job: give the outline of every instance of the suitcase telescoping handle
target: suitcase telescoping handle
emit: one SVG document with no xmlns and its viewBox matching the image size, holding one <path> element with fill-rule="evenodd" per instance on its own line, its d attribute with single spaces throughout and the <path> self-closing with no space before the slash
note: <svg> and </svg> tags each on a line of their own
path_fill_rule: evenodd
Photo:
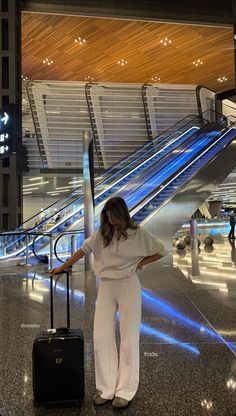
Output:
<svg viewBox="0 0 236 416">
<path fill-rule="evenodd" d="M 69 274 L 68 270 L 66 270 L 59 274 L 67 273 L 66 274 L 66 282 L 67 302 L 67 327 L 65 328 L 59 328 L 58 331 L 63 330 L 63 331 L 68 330 L 66 331 L 70 332 L 70 303 L 69 284 Z M 50 313 L 51 329 L 54 329 L 54 306 L 53 299 L 54 301 L 53 290 L 53 277 L 54 276 L 50 275 Z"/>
</svg>

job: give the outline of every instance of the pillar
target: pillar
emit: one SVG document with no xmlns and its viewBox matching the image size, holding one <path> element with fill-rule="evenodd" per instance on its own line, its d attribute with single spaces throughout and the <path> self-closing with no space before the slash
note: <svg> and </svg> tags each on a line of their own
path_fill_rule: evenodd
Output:
<svg viewBox="0 0 236 416">
<path fill-rule="evenodd" d="M 0 0 L 0 23 L 1 27 L 0 48 L 0 81 L 1 85 L 0 90 L 0 108 L 2 114 L 7 109 L 9 104 L 14 104 L 15 111 L 14 118 L 14 125 L 12 135 L 11 151 L 8 156 L 0 155 L 0 231 L 13 230 L 17 228 L 22 222 L 22 190 L 23 170 L 26 165 L 25 151 L 22 145 L 21 98 L 21 1 L 15 0 Z"/>
</svg>

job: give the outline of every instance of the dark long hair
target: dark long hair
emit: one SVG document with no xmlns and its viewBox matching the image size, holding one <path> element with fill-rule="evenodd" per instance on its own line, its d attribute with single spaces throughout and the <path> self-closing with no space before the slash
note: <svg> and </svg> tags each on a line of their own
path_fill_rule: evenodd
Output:
<svg viewBox="0 0 236 416">
<path fill-rule="evenodd" d="M 119 230 L 123 237 L 127 239 L 127 228 L 133 229 L 137 229 L 138 225 L 131 219 L 127 205 L 123 198 L 119 197 L 112 197 L 105 203 L 104 207 L 101 212 L 100 228 L 103 239 L 104 247 L 108 246 L 112 240 L 114 233 L 114 227 L 110 223 L 108 219 L 107 211 L 109 211 L 112 218 L 119 222 Z"/>
</svg>

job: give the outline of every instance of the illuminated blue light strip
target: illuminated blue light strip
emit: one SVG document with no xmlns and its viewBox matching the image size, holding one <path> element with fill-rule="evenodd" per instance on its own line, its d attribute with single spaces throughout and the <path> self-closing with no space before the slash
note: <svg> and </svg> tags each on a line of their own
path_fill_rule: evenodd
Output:
<svg viewBox="0 0 236 416">
<path fill-rule="evenodd" d="M 179 156 L 175 158 L 175 160 L 170 163 L 166 164 L 159 170 L 157 174 L 153 175 L 150 179 L 137 189 L 131 196 L 126 199 L 127 204 L 130 209 L 137 203 L 142 199 L 144 199 L 148 194 L 152 192 L 174 173 L 192 159 L 192 157 L 208 143 L 212 140 L 210 136 L 210 139 L 208 134 L 207 136 L 198 141 L 193 143 L 188 149 L 183 151 Z"/>
<path fill-rule="evenodd" d="M 226 344 L 233 353 L 236 351 L 236 343 L 230 342 L 232 341 L 227 341 L 223 336 L 219 334 L 215 331 L 215 332 L 200 324 L 186 317 L 182 314 L 178 312 L 173 308 L 169 306 L 166 302 L 160 300 L 148 293 L 143 289 L 142 290 L 142 296 L 147 298 L 148 300 L 149 301 L 153 303 L 158 310 L 167 315 L 169 315 L 179 320 L 180 324 L 182 322 L 186 324 L 191 328 L 192 327 L 200 330 L 203 334 L 205 333 L 219 341 L 219 339 L 222 343 Z"/>
<path fill-rule="evenodd" d="M 227 342 L 230 347 L 234 350 L 236 351 L 236 342 L 229 341 Z"/>
<path fill-rule="evenodd" d="M 28 273 L 27 277 L 33 280 L 33 278 L 37 280 L 43 280 L 50 289 L 50 279 L 45 277 L 43 277 L 37 274 L 32 273 Z M 85 296 L 84 293 L 79 291 L 80 290 L 75 290 L 74 293 L 69 288 L 69 293 L 72 294 L 72 292 L 74 296 L 79 298 L 81 300 L 85 300 Z M 57 282 L 56 285 L 54 280 L 54 282 L 54 287 L 59 290 L 65 292 L 66 290 L 66 288 L 61 284 Z"/>
<path fill-rule="evenodd" d="M 181 322 L 186 324 L 190 327 L 191 327 L 195 328 L 199 330 L 203 333 L 206 333 L 212 337 L 216 338 L 217 339 L 221 339 L 221 337 L 215 332 L 202 325 L 197 322 L 194 321 L 177 311 L 172 307 L 170 306 L 165 302 L 161 300 L 160 300 L 149 293 L 147 293 L 143 288 L 142 290 L 142 296 L 147 299 L 160 311 L 165 314 L 177 319 Z"/>
<path fill-rule="evenodd" d="M 140 328 L 142 332 L 148 335 L 152 335 L 168 343 L 176 345 L 189 351 L 194 354 L 199 355 L 200 355 L 200 353 L 199 349 L 190 345 L 189 344 L 178 341 L 176 339 L 169 336 L 153 328 L 152 328 L 145 324 L 141 323 Z"/>
<path fill-rule="evenodd" d="M 168 335 L 148 326 L 147 324 L 141 323 L 140 325 L 140 329 L 141 333 L 149 335 L 152 335 L 168 343 L 176 345 L 188 350 L 189 351 L 195 354 L 199 355 L 201 353 L 200 352 L 196 347 L 192 347 L 192 346 L 186 343 L 181 342 L 176 339 L 171 337 Z M 119 311 L 117 311 L 116 318 L 117 321 L 119 318 Z"/>
</svg>

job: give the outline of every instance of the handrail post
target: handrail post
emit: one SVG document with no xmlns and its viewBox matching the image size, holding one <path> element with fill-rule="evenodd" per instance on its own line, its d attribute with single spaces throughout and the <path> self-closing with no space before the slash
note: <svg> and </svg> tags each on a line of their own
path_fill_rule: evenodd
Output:
<svg viewBox="0 0 236 416">
<path fill-rule="evenodd" d="M 89 154 L 89 147 L 90 143 L 93 138 L 92 132 L 84 130 L 83 133 L 83 177 L 84 199 L 84 237 L 86 238 L 90 236 L 94 231 L 94 216 L 93 195 L 91 182 Z M 85 255 L 85 271 L 93 271 L 93 259 L 91 254 Z"/>
<path fill-rule="evenodd" d="M 192 276 L 199 276 L 200 272 L 199 267 L 199 250 L 198 246 L 197 227 L 197 221 L 196 219 L 191 219 L 190 221 L 190 225 L 191 245 L 191 249 L 192 269 Z"/>
<path fill-rule="evenodd" d="M 71 237 L 71 257 L 75 252 L 75 236 L 74 233 Z M 70 267 L 73 268 L 73 266 Z"/>
<path fill-rule="evenodd" d="M 25 266 L 29 267 L 33 266 L 29 263 L 29 235 L 30 234 L 26 233 L 26 243 L 25 241 L 26 249 L 26 257 Z"/>
<path fill-rule="evenodd" d="M 28 265 L 29 255 L 29 237 L 27 232 L 26 237 L 26 265 Z"/>
<path fill-rule="evenodd" d="M 73 255 L 75 251 L 75 237 L 74 233 L 71 237 L 71 255 Z"/>
<path fill-rule="evenodd" d="M 50 233 L 50 253 L 49 266 L 50 271 L 53 267 L 53 235 L 54 234 Z"/>
</svg>

